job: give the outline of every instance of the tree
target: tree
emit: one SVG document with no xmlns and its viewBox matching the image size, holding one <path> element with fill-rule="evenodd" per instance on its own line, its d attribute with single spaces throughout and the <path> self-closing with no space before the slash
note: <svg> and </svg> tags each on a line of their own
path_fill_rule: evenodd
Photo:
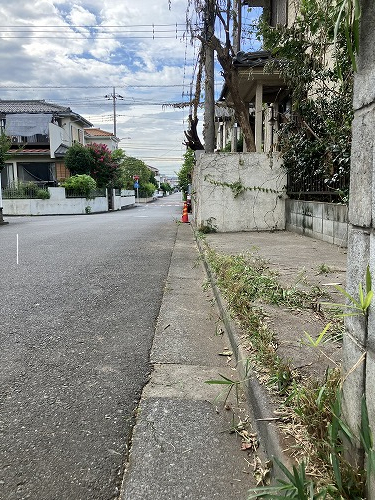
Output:
<svg viewBox="0 0 375 500">
<path fill-rule="evenodd" d="M 164 194 L 169 193 L 170 193 L 174 190 L 168 182 L 162 182 L 160 186 L 160 188 L 163 192 Z"/>
<path fill-rule="evenodd" d="M 89 175 L 95 179 L 98 188 L 109 187 L 107 188 L 121 187 L 121 169 L 119 161 L 114 157 L 106 145 L 94 143 L 86 146 L 76 143 L 68 149 L 65 158 L 65 163 L 71 175 Z"/>
<path fill-rule="evenodd" d="M 6 162 L 10 157 L 9 151 L 11 144 L 11 142 L 8 136 L 7 137 L 3 131 L 0 136 L 0 174 L 3 169 L 4 169 Z"/>
<path fill-rule="evenodd" d="M 84 146 L 78 143 L 76 143 L 68 148 L 67 152 L 65 156 L 65 164 L 69 171 L 71 175 L 84 174 L 89 175 L 94 166 L 94 159 L 89 150 Z"/>
<path fill-rule="evenodd" d="M 179 185 L 184 194 L 185 198 L 188 192 L 188 188 L 191 183 L 191 180 L 193 169 L 195 162 L 195 155 L 192 149 L 188 148 L 184 154 L 184 162 L 181 168 L 177 174 Z"/>
<path fill-rule="evenodd" d="M 121 175 L 121 171 L 120 164 L 113 158 L 112 153 L 106 145 L 94 143 L 87 146 L 87 148 L 93 160 L 93 165 L 91 168 L 90 174 L 95 180 L 99 188 L 104 187 L 112 188 L 119 187 L 121 183 L 120 179 Z"/>
<path fill-rule="evenodd" d="M 0 223 L 2 224 L 6 224 L 3 220 L 3 215 L 2 210 L 3 212 L 2 196 L 1 177 L 1 173 L 5 166 L 6 162 L 6 161 L 10 156 L 8 152 L 10 148 L 11 142 L 9 138 L 2 132 L 0 136 Z"/>
<path fill-rule="evenodd" d="M 121 163 L 122 173 L 122 177 L 125 189 L 133 189 L 134 183 L 134 177 L 135 175 L 139 176 L 139 183 L 141 187 L 145 185 L 150 182 L 151 175 L 151 171 L 143 161 L 139 159 L 125 155 Z"/>
<path fill-rule="evenodd" d="M 213 49 L 216 53 L 218 61 L 222 68 L 222 74 L 233 102 L 233 107 L 236 119 L 242 130 L 248 152 L 255 151 L 255 144 L 254 135 L 250 125 L 248 107 L 242 99 L 239 90 L 239 74 L 233 62 L 235 51 L 230 35 L 234 27 L 238 26 L 237 12 L 233 4 L 232 0 L 226 0 L 224 8 L 221 7 L 223 2 L 219 0 L 208 2 L 205 0 L 194 0 L 196 14 L 201 17 L 201 23 L 204 27 L 202 34 L 196 34 L 196 27 L 191 27 L 192 35 L 198 39 L 204 47 L 208 46 Z M 221 24 L 222 30 L 226 38 L 222 41 L 214 34 L 208 34 L 208 29 L 206 19 L 213 17 Z M 202 58 L 205 51 L 201 51 Z"/>
</svg>

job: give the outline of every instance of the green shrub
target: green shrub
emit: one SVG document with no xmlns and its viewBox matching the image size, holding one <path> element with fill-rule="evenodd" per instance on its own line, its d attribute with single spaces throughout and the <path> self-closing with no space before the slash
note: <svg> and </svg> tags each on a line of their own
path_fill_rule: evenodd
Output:
<svg viewBox="0 0 375 500">
<path fill-rule="evenodd" d="M 39 188 L 36 193 L 36 196 L 34 197 L 41 199 L 50 199 L 50 193 L 48 189 L 45 189 Z"/>
<path fill-rule="evenodd" d="M 79 174 L 72 176 L 65 180 L 63 184 L 63 187 L 68 190 L 72 191 L 76 194 L 85 196 L 86 198 L 90 198 L 92 191 L 96 189 L 96 182 L 91 176 L 84 174 Z"/>
</svg>

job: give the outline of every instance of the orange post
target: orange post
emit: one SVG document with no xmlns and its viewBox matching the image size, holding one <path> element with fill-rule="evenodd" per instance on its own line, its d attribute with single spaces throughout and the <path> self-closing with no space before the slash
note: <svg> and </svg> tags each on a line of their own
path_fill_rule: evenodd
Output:
<svg viewBox="0 0 375 500">
<path fill-rule="evenodd" d="M 184 203 L 182 216 L 181 221 L 181 222 L 185 223 L 189 223 L 188 212 L 187 202 L 185 201 Z"/>
</svg>

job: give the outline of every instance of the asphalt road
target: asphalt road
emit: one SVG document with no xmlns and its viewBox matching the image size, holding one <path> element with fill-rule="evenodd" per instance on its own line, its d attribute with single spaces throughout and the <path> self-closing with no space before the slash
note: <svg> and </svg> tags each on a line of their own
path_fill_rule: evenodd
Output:
<svg viewBox="0 0 375 500">
<path fill-rule="evenodd" d="M 181 202 L 178 194 L 150 204 L 114 213 L 73 216 L 7 218 L 9 225 L 0 227 L 0 280 L 1 302 L 0 329 L 0 499 L 72 500 L 85 499 L 104 500 L 118 497 L 134 414 L 142 389 L 150 372 L 149 355 L 177 229 L 176 221 L 181 218 Z"/>
</svg>

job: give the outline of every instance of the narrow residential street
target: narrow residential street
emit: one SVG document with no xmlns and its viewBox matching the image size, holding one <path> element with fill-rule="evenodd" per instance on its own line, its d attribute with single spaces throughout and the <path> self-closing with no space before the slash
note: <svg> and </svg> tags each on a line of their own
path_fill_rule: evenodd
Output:
<svg viewBox="0 0 375 500">
<path fill-rule="evenodd" d="M 142 388 L 150 375 L 149 354 L 177 229 L 176 221 L 181 218 L 180 193 L 149 204 L 120 212 L 82 216 L 36 217 L 8 218 L 9 224 L 0 229 L 1 348 L 0 353 L 0 497 L 4 499 L 78 499 L 103 500 L 117 497 L 121 482 L 134 413 Z"/>
</svg>

